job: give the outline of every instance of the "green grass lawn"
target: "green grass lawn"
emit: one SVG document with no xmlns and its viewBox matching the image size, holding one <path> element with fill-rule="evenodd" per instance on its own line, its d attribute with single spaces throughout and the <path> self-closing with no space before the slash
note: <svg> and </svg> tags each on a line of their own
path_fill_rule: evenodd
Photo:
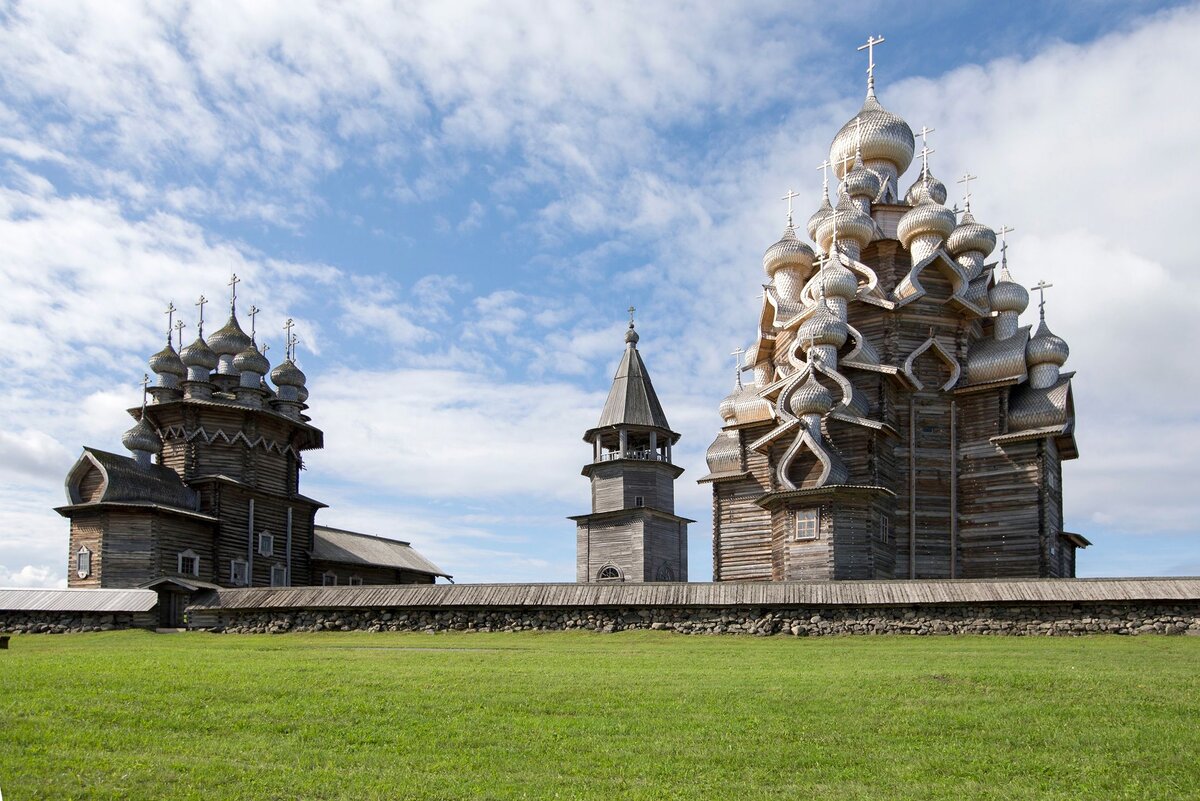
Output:
<svg viewBox="0 0 1200 801">
<path fill-rule="evenodd" d="M 1200 799 L 1200 637 L 1091 638 L 879 637 L 811 638 L 688 637 L 657 632 L 481 634 L 334 634 L 258 636 L 113 632 L 105 634 L 18 636 L 0 658 L 0 788 L 6 801 L 40 798 L 430 798 L 500 798 L 1101 799 Z"/>
</svg>

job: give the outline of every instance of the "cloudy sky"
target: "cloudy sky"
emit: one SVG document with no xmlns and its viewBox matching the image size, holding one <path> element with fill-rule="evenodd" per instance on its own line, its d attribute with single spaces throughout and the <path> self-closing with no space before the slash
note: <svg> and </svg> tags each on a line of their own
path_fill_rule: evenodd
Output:
<svg viewBox="0 0 1200 801">
<path fill-rule="evenodd" d="M 1071 345 L 1081 458 L 1065 465 L 1066 524 L 1096 543 L 1080 557 L 1080 575 L 1200 574 L 1200 370 L 1190 352 L 1200 338 L 1200 239 L 1193 230 L 1200 171 L 1193 81 L 1200 72 L 1200 6 L 1130 2 L 930 3 L 897 17 L 897 4 L 763 3 L 308 3 L 108 3 L 0 4 L 0 340 L 8 357 L 0 397 L 0 585 L 51 586 L 65 582 L 67 523 L 50 509 L 64 502 L 63 477 L 84 444 L 117 452 L 148 356 L 162 345 L 167 301 L 175 301 L 193 331 L 195 297 L 223 298 L 231 270 L 243 278 L 238 297 L 261 308 L 259 334 L 280 354 L 283 318 L 296 318 L 314 423 L 326 431 L 326 450 L 309 455 L 301 489 L 330 504 L 320 522 L 410 540 L 460 581 L 573 579 L 574 526 L 564 517 L 589 511 L 582 433 L 596 421 L 621 351 L 626 306 L 636 305 L 642 352 L 680 442 L 679 512 L 691 518 L 691 578 L 710 577 L 710 489 L 695 485 L 732 379 L 731 351 L 755 335 L 762 251 L 780 235 L 785 190 L 797 190 L 803 220 L 819 202 L 820 164 L 834 133 L 863 100 L 866 60 L 855 48 L 873 33 L 888 39 L 877 51 L 879 98 L 914 127 L 930 126 L 931 170 L 945 181 L 970 170 L 978 219 L 1011 226 L 1010 263 L 1018 281 L 1049 280 L 1048 321 Z"/>
</svg>

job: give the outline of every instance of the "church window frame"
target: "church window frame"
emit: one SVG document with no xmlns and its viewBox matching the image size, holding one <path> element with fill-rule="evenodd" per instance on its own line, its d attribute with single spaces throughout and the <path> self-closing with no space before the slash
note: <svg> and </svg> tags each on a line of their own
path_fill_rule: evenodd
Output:
<svg viewBox="0 0 1200 801">
<path fill-rule="evenodd" d="M 355 574 L 348 577 L 347 584 L 350 586 L 363 586 L 363 580 L 361 576 Z"/>
<path fill-rule="evenodd" d="M 76 573 L 78 578 L 83 579 L 88 578 L 92 572 L 92 550 L 83 544 L 76 553 Z"/>
<path fill-rule="evenodd" d="M 606 564 L 597 573 L 597 581 L 602 582 L 616 582 L 623 581 L 623 576 L 619 568 L 611 564 Z"/>
<path fill-rule="evenodd" d="M 230 572 L 229 577 L 230 583 L 236 586 L 249 586 L 249 566 L 246 560 L 234 559 L 230 561 Z"/>
<path fill-rule="evenodd" d="M 888 543 L 891 539 L 891 522 L 890 517 L 886 514 L 880 514 L 879 519 L 879 523 L 877 531 L 877 539 L 883 543 Z"/>
<path fill-rule="evenodd" d="M 265 529 L 258 534 L 258 552 L 260 556 L 270 557 L 274 556 L 274 535 Z"/>
<path fill-rule="evenodd" d="M 792 517 L 792 537 L 794 541 L 814 541 L 820 539 L 820 529 L 821 519 L 819 506 L 811 508 L 794 510 Z"/>
<path fill-rule="evenodd" d="M 639 495 L 634 497 L 634 507 L 640 508 L 645 506 L 645 500 L 644 496 Z"/>
<path fill-rule="evenodd" d="M 332 571 L 326 571 L 322 573 L 322 586 L 338 586 L 337 574 Z"/>
<path fill-rule="evenodd" d="M 284 587 L 289 586 L 288 579 L 288 571 L 286 566 L 281 563 L 272 564 L 270 575 L 270 586 L 275 587 Z"/>
<path fill-rule="evenodd" d="M 200 560 L 198 555 L 190 549 L 188 549 L 177 554 L 177 572 L 182 575 L 197 577 L 200 575 Z"/>
</svg>

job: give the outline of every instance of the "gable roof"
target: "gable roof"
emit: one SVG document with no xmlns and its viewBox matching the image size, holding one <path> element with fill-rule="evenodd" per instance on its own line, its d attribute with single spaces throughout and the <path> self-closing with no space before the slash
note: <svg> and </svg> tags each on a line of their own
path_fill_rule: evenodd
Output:
<svg viewBox="0 0 1200 801">
<path fill-rule="evenodd" d="M 394 568 L 447 578 L 451 576 L 418 552 L 407 542 L 322 526 L 314 526 L 314 545 L 311 555 L 312 559 L 339 563 Z"/>
<path fill-rule="evenodd" d="M 628 343 L 614 377 L 613 383 L 599 421 L 594 430 L 613 426 L 628 425 L 652 427 L 670 431 L 670 427 L 654 389 L 644 363 L 634 343 Z"/>
<path fill-rule="evenodd" d="M 133 458 L 85 447 L 83 453 L 69 472 L 66 481 L 67 495 L 72 504 L 91 503 L 118 503 L 161 506 L 187 511 L 196 511 L 198 507 L 198 495 L 187 487 L 173 470 L 158 464 L 140 464 Z M 89 502 L 82 499 L 79 493 L 79 482 L 93 468 L 100 471 L 102 482 L 98 496 Z"/>
</svg>

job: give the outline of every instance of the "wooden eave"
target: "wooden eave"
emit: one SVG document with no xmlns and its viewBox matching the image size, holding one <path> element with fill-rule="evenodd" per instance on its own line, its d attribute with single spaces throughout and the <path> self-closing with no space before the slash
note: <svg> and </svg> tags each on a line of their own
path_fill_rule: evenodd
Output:
<svg viewBox="0 0 1200 801">
<path fill-rule="evenodd" d="M 263 495 L 275 498 L 308 504 L 316 508 L 329 508 L 327 504 L 298 493 L 291 494 L 278 492 L 261 488 L 222 474 L 212 474 L 194 477 L 188 481 L 189 486 L 208 483 L 219 483 L 236 487 L 250 494 Z"/>
<path fill-rule="evenodd" d="M 1092 545 L 1091 541 L 1079 534 L 1070 532 L 1063 531 L 1060 536 L 1077 547 L 1078 548 L 1085 548 Z"/>
<path fill-rule="evenodd" d="M 604 521 L 618 519 L 632 515 L 633 517 L 648 516 L 655 517 L 681 523 L 694 523 L 694 520 L 679 516 L 669 512 L 651 507 L 643 506 L 574 516 L 570 516 L 566 519 L 578 522 Z"/>
<path fill-rule="evenodd" d="M 159 409 L 165 410 L 178 406 L 194 405 L 218 410 L 237 411 L 256 416 L 265 417 L 269 419 L 287 424 L 302 431 L 306 436 L 303 444 L 296 450 L 323 449 L 323 432 L 304 420 L 297 420 L 267 408 L 256 408 L 239 404 L 233 401 L 216 401 L 193 398 L 180 398 L 151 404 L 146 407 L 152 414 Z M 135 419 L 140 419 L 142 406 L 127 408 L 128 413 Z"/>
<path fill-rule="evenodd" d="M 753 475 L 748 471 L 728 471 L 719 473 L 711 473 L 697 480 L 697 484 L 712 483 L 717 483 L 745 478 Z"/>
<path fill-rule="evenodd" d="M 130 501 L 99 501 L 101 502 L 73 504 L 53 508 L 58 513 L 64 517 L 71 518 L 76 514 L 92 511 L 102 511 L 108 509 L 132 509 L 157 512 L 174 515 L 203 522 L 216 524 L 220 522 L 218 518 L 198 512 L 159 504 Z"/>
<path fill-rule="evenodd" d="M 659 460 L 636 459 L 630 458 L 622 458 L 589 463 L 581 469 L 581 475 L 590 478 L 591 474 L 595 468 L 603 466 L 618 464 L 627 466 L 640 465 L 660 465 L 669 468 L 673 474 L 672 479 L 677 478 L 685 472 L 685 469 L 672 463 Z"/>
<path fill-rule="evenodd" d="M 970 384 L 953 388 L 950 392 L 957 395 L 962 394 L 970 394 L 1018 384 L 1025 380 L 1027 374 L 988 382 L 984 382 L 976 384 Z"/>
<path fill-rule="evenodd" d="M 821 487 L 772 492 L 766 493 L 755 500 L 754 503 L 764 509 L 772 510 L 790 500 L 797 499 L 826 500 L 849 496 L 853 497 L 858 496 L 885 495 L 895 498 L 896 493 L 885 487 L 873 485 L 835 484 Z"/>
</svg>

